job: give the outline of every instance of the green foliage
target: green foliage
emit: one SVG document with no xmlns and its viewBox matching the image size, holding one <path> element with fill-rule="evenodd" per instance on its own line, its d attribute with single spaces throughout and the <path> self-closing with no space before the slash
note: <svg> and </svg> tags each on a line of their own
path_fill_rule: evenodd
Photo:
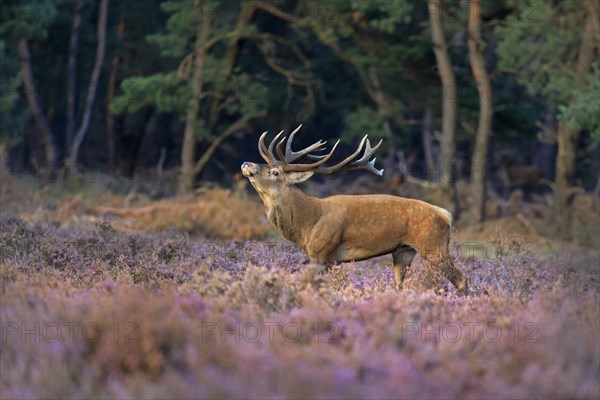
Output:
<svg viewBox="0 0 600 400">
<path fill-rule="evenodd" d="M 167 32 L 155 34 L 148 36 L 148 42 L 157 45 L 160 49 L 160 54 L 164 57 L 182 58 L 192 50 L 193 44 L 192 38 L 195 36 L 197 24 L 202 21 L 195 9 L 193 1 L 165 1 L 159 6 L 163 11 L 170 14 L 166 24 Z"/>
<path fill-rule="evenodd" d="M 221 18 L 220 2 L 199 5 L 191 1 L 166 1 L 161 3 L 160 8 L 169 15 L 166 21 L 166 31 L 147 36 L 147 42 L 159 48 L 161 58 L 175 61 L 179 66 L 177 71 L 159 73 L 144 77 L 136 76 L 125 79 L 122 84 L 123 93 L 115 99 L 110 109 L 117 114 L 134 112 L 145 106 L 155 106 L 159 112 L 176 112 L 183 121 L 192 95 L 190 78 L 193 74 L 194 60 L 198 55 L 193 53 L 199 24 L 210 23 L 211 27 L 207 40 L 214 43 L 208 50 L 202 66 L 202 108 L 196 130 L 197 139 L 211 140 L 216 134 L 206 122 L 210 108 L 206 105 L 216 102 L 223 104 L 218 109 L 224 117 L 250 113 L 268 108 L 273 94 L 269 87 L 248 72 L 249 68 L 245 65 L 239 67 L 227 76 L 223 76 L 224 59 L 227 55 L 223 50 L 226 43 L 234 34 L 240 36 L 249 35 L 256 29 L 252 26 L 244 27 L 234 32 L 234 25 L 237 21 Z"/>
<path fill-rule="evenodd" d="M 18 108 L 22 83 L 16 48 L 16 40 L 21 38 L 42 40 L 47 38 L 49 28 L 57 18 L 57 9 L 55 3 L 48 0 L 38 1 L 34 0 L 28 1 L 3 1 L 0 17 L 0 34 L 2 38 L 0 42 L 0 77 L 1 81 L 0 106 L 0 112 L 2 116 L 0 123 L 0 141 L 13 145 L 19 142 L 22 138 L 24 121 L 30 116 L 28 108 Z"/>
<path fill-rule="evenodd" d="M 106 53 L 98 95 L 103 100 L 111 90 L 109 77 L 116 77 L 117 95 L 108 110 L 116 114 L 138 114 L 117 119 L 115 143 L 119 157 L 129 153 L 120 150 L 142 109 L 150 107 L 158 113 L 173 113 L 183 121 L 192 93 L 194 50 L 199 29 L 208 23 L 207 54 L 202 67 L 202 89 L 195 133 L 202 149 L 241 116 L 265 110 L 269 111 L 261 129 L 306 124 L 308 133 L 298 138 L 299 142 L 341 136 L 352 142 L 367 133 L 375 139 L 384 135 L 384 123 L 389 122 L 394 136 L 384 144 L 420 152 L 420 123 L 426 106 L 433 110 L 433 132 L 439 131 L 443 93 L 432 48 L 427 3 L 421 0 L 377 0 L 268 2 L 246 21 L 253 1 L 234 2 L 227 0 L 195 1 L 110 1 L 108 20 Z M 494 142 L 529 153 L 524 138 L 535 140 L 543 110 L 560 109 L 560 118 L 599 137 L 597 69 L 589 78 L 589 85 L 575 92 L 574 74 L 586 13 L 578 2 L 549 0 L 482 2 L 483 36 L 489 61 L 498 56 L 498 67 L 490 72 L 494 105 Z M 0 67 L 2 91 L 0 102 L 0 138 L 14 154 L 34 154 L 34 150 L 10 148 L 25 137 L 24 123 L 32 118 L 22 87 L 16 43 L 19 37 L 28 39 L 38 97 L 55 133 L 58 145 L 62 147 L 66 112 L 67 62 L 75 1 L 59 0 L 3 0 L 0 18 Z M 458 86 L 457 149 L 470 149 L 479 113 L 479 101 L 468 59 L 466 27 L 470 2 L 457 0 L 444 0 L 441 15 Z M 77 67 L 76 115 L 81 114 L 95 53 L 98 2 L 84 2 Z M 90 132 L 91 143 L 101 143 L 106 137 L 103 125 L 93 122 Z M 145 165 L 156 155 L 156 141 L 151 140 L 148 155 Z M 102 121 L 107 108 L 100 99 L 97 121 Z M 221 157 L 221 163 L 238 164 L 239 159 Z M 176 121 L 170 126 L 180 134 L 182 125 Z M 287 13 L 293 23 L 277 14 L 277 10 Z M 249 148 L 238 157 L 246 157 L 255 152 Z M 104 151 L 98 151 L 97 161 L 106 159 Z M 171 153 L 176 153 L 181 142 L 177 139 Z M 173 154 L 167 154 L 167 165 L 172 166 Z M 154 118 L 148 125 L 150 133 L 155 125 Z"/>
<path fill-rule="evenodd" d="M 400 24 L 409 22 L 414 8 L 413 4 L 404 0 L 398 1 L 376 0 L 353 0 L 350 2 L 353 12 L 362 12 L 369 22 L 369 26 L 375 30 L 388 34 L 392 34 L 397 31 Z"/>
<path fill-rule="evenodd" d="M 203 120 L 199 120 L 196 125 L 194 135 L 197 140 L 210 140 L 214 139 L 214 136 L 210 131 Z"/>
<path fill-rule="evenodd" d="M 231 76 L 226 93 L 231 97 L 236 98 L 240 101 L 231 103 L 226 105 L 226 109 L 229 114 L 233 114 L 239 112 L 242 114 L 249 114 L 269 108 L 269 103 L 274 97 L 278 95 L 277 90 L 258 80 L 253 79 L 248 73 L 239 73 Z"/>
<path fill-rule="evenodd" d="M 160 72 L 147 76 L 131 76 L 123 80 L 121 84 L 122 93 L 116 97 L 110 106 L 110 111 L 116 114 L 131 113 L 135 112 L 146 106 L 154 106 L 160 112 L 176 112 L 182 120 L 185 116 L 186 108 L 192 95 L 191 84 L 174 72 Z M 170 14 L 166 22 L 167 32 L 148 35 L 146 40 L 155 50 L 157 46 L 163 60 L 179 60 L 191 52 L 198 16 L 191 1 L 165 1 L 160 4 L 161 9 Z"/>
<path fill-rule="evenodd" d="M 44 39 L 47 37 L 47 29 L 54 21 L 57 16 L 57 9 L 54 1 L 48 0 L 11 0 L 7 1 L 3 1 L 0 23 L 0 34 L 10 34 L 17 37 Z"/>
<path fill-rule="evenodd" d="M 587 77 L 588 84 L 586 85 L 585 89 L 577 91 L 573 94 L 573 100 L 569 106 L 560 106 L 559 109 L 560 110 L 559 119 L 563 120 L 580 130 L 588 130 L 596 140 L 600 140 L 600 63 L 596 62 L 593 66 L 593 70 Z"/>
<path fill-rule="evenodd" d="M 503 24 L 497 26 L 494 32 L 499 40 L 497 50 L 499 58 L 499 65 L 502 70 L 515 74 L 520 84 L 525 86 L 532 92 L 548 98 L 556 104 L 567 104 L 573 94 L 574 55 L 581 39 L 581 31 L 579 27 L 583 26 L 585 15 L 582 8 L 575 2 L 555 2 L 548 0 L 538 0 L 533 2 L 535 10 L 534 14 L 521 14 L 508 16 Z M 527 16 L 531 17 L 536 16 L 533 20 Z"/>
<path fill-rule="evenodd" d="M 191 90 L 184 80 L 173 74 L 157 74 L 146 77 L 131 77 L 124 80 L 121 87 L 123 92 L 121 95 L 117 96 L 110 106 L 110 111 L 116 114 L 131 113 L 149 105 L 153 105 L 161 112 L 175 112 L 182 116 L 184 115 L 186 106 L 191 96 Z"/>
<path fill-rule="evenodd" d="M 383 137 L 383 126 L 388 117 L 383 111 L 377 110 L 370 107 L 359 107 L 356 111 L 351 113 L 346 116 L 345 121 L 347 128 L 346 132 L 348 132 L 351 137 L 356 138 L 361 137 L 368 133 L 374 138 Z"/>
<path fill-rule="evenodd" d="M 420 3 L 405 1 L 354 0 L 349 2 L 338 2 L 328 3 L 327 13 L 319 18 L 308 17 L 301 20 L 296 24 L 297 28 L 309 28 L 316 33 L 319 42 L 331 49 L 336 57 L 327 64 L 319 67 L 323 69 L 334 68 L 331 75 L 326 77 L 327 86 L 337 86 L 327 95 L 332 97 L 337 105 L 344 110 L 338 118 L 344 120 L 346 128 L 343 134 L 355 139 L 367 133 L 374 138 L 384 136 L 384 122 L 390 122 L 396 135 L 389 144 L 396 145 L 410 141 L 405 125 L 404 114 L 409 103 L 422 101 L 423 82 L 415 82 L 414 75 L 405 72 L 405 64 L 419 65 L 430 56 L 431 50 L 428 41 L 415 41 L 415 26 L 418 33 L 422 28 L 414 23 L 422 9 Z M 338 78 L 340 57 L 353 70 L 352 77 Z M 386 97 L 384 102 L 376 102 L 372 96 Z M 322 117 L 334 116 L 340 111 L 332 110 L 332 114 Z M 346 91 L 350 92 L 349 96 L 345 95 Z"/>
</svg>

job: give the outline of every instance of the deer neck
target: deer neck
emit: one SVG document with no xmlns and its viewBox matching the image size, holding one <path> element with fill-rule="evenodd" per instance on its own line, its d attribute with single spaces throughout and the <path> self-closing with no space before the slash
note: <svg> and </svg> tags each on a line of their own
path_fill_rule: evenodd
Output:
<svg viewBox="0 0 600 400">
<path fill-rule="evenodd" d="M 268 218 L 271 223 L 283 237 L 298 244 L 303 247 L 310 231 L 317 222 L 321 214 L 321 208 L 318 199 L 305 194 L 294 185 L 279 188 L 270 193 L 260 194 L 266 208 Z"/>
</svg>

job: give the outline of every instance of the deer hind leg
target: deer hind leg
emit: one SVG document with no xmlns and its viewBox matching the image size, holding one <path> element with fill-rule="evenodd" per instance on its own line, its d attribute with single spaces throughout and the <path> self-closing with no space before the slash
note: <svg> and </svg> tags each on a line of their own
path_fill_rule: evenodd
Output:
<svg viewBox="0 0 600 400">
<path fill-rule="evenodd" d="M 416 254 L 415 250 L 408 246 L 402 246 L 397 249 L 393 252 L 394 275 L 396 288 L 398 291 L 402 290 L 403 282 L 405 277 L 406 267 L 410 266 L 413 259 Z"/>
</svg>

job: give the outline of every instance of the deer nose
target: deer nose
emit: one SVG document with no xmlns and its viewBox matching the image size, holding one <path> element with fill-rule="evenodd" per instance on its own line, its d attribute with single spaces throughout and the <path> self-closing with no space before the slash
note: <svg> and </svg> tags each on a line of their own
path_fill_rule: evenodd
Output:
<svg viewBox="0 0 600 400">
<path fill-rule="evenodd" d="M 241 166 L 241 170 L 243 175 L 249 177 L 254 175 L 255 173 L 256 175 L 256 168 L 254 163 L 248 162 L 244 162 Z"/>
</svg>

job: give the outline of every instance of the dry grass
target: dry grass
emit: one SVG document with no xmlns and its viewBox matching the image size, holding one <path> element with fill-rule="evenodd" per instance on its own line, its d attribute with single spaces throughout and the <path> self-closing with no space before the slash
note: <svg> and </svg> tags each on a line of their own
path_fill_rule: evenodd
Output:
<svg viewBox="0 0 600 400">
<path fill-rule="evenodd" d="M 235 239 L 248 240 L 264 238 L 272 230 L 266 218 L 262 204 L 257 198 L 249 198 L 240 190 L 235 191 L 217 187 L 203 188 L 190 195 L 154 201 L 149 197 L 150 188 L 144 191 L 135 184 L 119 191 L 111 190 L 111 184 L 115 185 L 114 180 L 106 176 L 100 176 L 91 183 L 85 182 L 67 184 L 60 182 L 45 186 L 40 189 L 33 177 L 19 176 L 3 180 L 0 192 L 0 215 L 15 214 L 30 222 L 40 222 L 56 224 L 66 227 L 77 227 L 100 223 L 105 220 L 110 220 L 113 230 L 125 233 L 143 232 L 149 230 L 183 232 L 197 236 L 213 239 Z"/>
<path fill-rule="evenodd" d="M 193 234 L 216 239 L 237 239 L 248 240 L 260 238 L 264 238 L 271 228 L 264 216 L 263 206 L 254 200 L 244 199 L 228 190 L 219 188 L 203 191 L 197 195 L 188 196 L 156 202 L 151 205 L 132 208 L 96 207 L 90 210 L 91 214 L 101 217 L 110 216 L 121 218 L 113 224 L 116 230 L 130 232 L 149 230 L 160 231 L 171 229 L 178 229 Z"/>
</svg>

